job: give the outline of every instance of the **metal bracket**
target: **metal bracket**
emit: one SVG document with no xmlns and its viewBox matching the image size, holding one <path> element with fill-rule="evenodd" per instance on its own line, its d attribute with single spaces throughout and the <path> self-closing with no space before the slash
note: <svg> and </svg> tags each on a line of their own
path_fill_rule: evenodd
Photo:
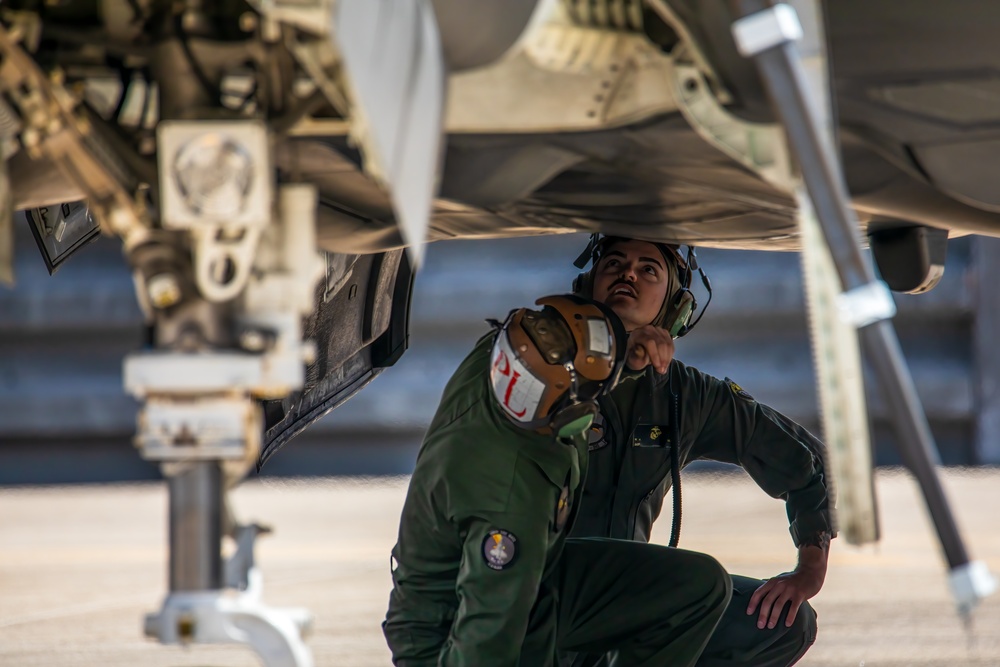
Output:
<svg viewBox="0 0 1000 667">
<path fill-rule="evenodd" d="M 325 36 L 329 34 L 330 26 L 328 19 L 332 11 L 333 0 L 249 0 L 249 4 L 255 8 L 265 20 L 274 24 L 282 23 L 311 34 Z"/>
<path fill-rule="evenodd" d="M 196 592 L 175 592 L 167 596 L 160 611 L 146 616 L 144 628 L 146 635 L 166 644 L 213 643 L 246 643 L 258 653 L 267 667 L 313 667 L 312 654 L 302 639 L 313 623 L 311 614 L 303 608 L 270 608 L 260 601 L 262 577 L 256 567 L 248 571 L 248 586 L 245 592 L 235 595 L 218 591 Z"/>
<path fill-rule="evenodd" d="M 187 399 L 155 397 L 147 400 L 140 413 L 136 443 L 145 459 L 153 461 L 242 460 L 259 450 L 263 421 L 259 408 L 248 398 L 209 398 Z"/>
<path fill-rule="evenodd" d="M 346 95 L 337 81 L 340 67 L 339 57 L 328 41 L 295 39 L 290 43 L 289 48 L 296 60 L 326 99 L 339 113 L 346 115 L 350 109 Z M 348 134 L 350 130 L 350 121 L 323 121 L 336 123 L 337 134 Z"/>
<path fill-rule="evenodd" d="M 288 341 L 281 345 L 275 344 L 273 350 L 258 355 L 238 352 L 189 353 L 171 352 L 141 352 L 127 356 L 124 365 L 124 383 L 127 391 L 138 398 L 172 396 L 180 399 L 211 398 L 220 395 L 230 396 L 243 394 L 269 398 L 300 388 L 304 380 L 304 366 L 314 346 L 300 342 L 297 346 Z"/>
<path fill-rule="evenodd" d="M 78 110 L 79 100 L 63 84 L 63 73 L 57 69 L 47 76 L 19 44 L 25 37 L 20 26 L 9 30 L 0 24 L 0 60 L 5 64 L 0 71 L 0 90 L 21 122 L 20 139 L 28 156 L 35 160 L 45 156 L 83 191 L 104 230 L 126 236 L 149 227 L 148 213 L 145 206 L 135 197 L 138 179 L 126 166 L 114 159 L 95 135 L 91 121 Z"/>
<path fill-rule="evenodd" d="M 880 321 L 892 318 L 897 311 L 890 291 L 883 281 L 875 281 L 842 293 L 837 298 L 841 319 L 856 328 L 861 328 Z"/>
<path fill-rule="evenodd" d="M 701 70 L 696 64 L 683 62 L 683 51 L 674 63 L 670 73 L 679 110 L 695 131 L 710 144 L 740 163 L 772 185 L 789 194 L 794 193 L 796 180 L 792 174 L 787 147 L 781 128 L 776 124 L 754 123 L 740 119 L 725 109 Z"/>
<path fill-rule="evenodd" d="M 192 235 L 196 283 L 203 298 L 215 302 L 229 301 L 241 293 L 246 285 L 263 230 L 273 221 L 274 196 L 273 175 L 266 127 L 261 121 L 163 121 L 157 127 L 162 223 L 165 229 L 188 231 Z"/>
<path fill-rule="evenodd" d="M 745 17 L 734 22 L 732 30 L 739 53 L 745 57 L 752 57 L 771 48 L 801 39 L 803 35 L 802 26 L 794 9 L 786 4 L 778 4 Z"/>
<path fill-rule="evenodd" d="M 985 563 L 981 561 L 972 561 L 964 565 L 952 569 L 949 574 L 949 586 L 961 614 L 967 614 L 984 598 L 988 597 L 997 590 L 998 582 L 989 571 Z"/>
<path fill-rule="evenodd" d="M 694 38 L 685 22 L 678 16 L 669 3 L 664 0 L 645 0 L 646 4 L 679 36 L 681 48 L 686 55 L 691 58 L 695 67 L 709 78 L 717 96 L 724 102 L 728 103 L 732 101 L 731 93 L 724 87 L 715 72 L 709 60 L 705 55 L 701 47 Z M 672 52 L 671 56 L 678 56 L 678 52 Z"/>
<path fill-rule="evenodd" d="M 271 528 L 257 524 L 235 526 L 233 530 L 233 537 L 236 543 L 236 550 L 224 563 L 225 578 L 224 578 L 226 587 L 241 591 L 245 591 L 251 587 L 252 573 L 256 573 L 254 553 L 255 543 L 257 536 L 271 533 Z"/>
</svg>

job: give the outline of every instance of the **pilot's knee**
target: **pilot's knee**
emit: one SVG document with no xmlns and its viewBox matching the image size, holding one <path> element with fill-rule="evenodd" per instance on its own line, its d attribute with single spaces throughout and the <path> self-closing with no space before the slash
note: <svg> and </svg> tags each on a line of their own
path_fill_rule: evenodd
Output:
<svg viewBox="0 0 1000 667">
<path fill-rule="evenodd" d="M 788 648 L 789 661 L 782 663 L 789 667 L 796 664 L 814 644 L 817 636 L 817 614 L 808 602 L 804 602 L 800 607 L 791 627 L 783 634 L 783 638 L 779 643 Z"/>
<path fill-rule="evenodd" d="M 803 637 L 807 647 L 815 641 L 818 629 L 817 614 L 813 607 L 807 602 L 803 602 L 799 609 L 794 621 L 792 625 L 789 629 L 789 634 L 791 634 Z"/>
<path fill-rule="evenodd" d="M 706 554 L 697 554 L 699 575 L 706 584 L 707 590 L 703 601 L 714 609 L 718 609 L 720 614 L 725 610 L 729 603 L 733 592 L 731 576 L 716 559 Z"/>
</svg>

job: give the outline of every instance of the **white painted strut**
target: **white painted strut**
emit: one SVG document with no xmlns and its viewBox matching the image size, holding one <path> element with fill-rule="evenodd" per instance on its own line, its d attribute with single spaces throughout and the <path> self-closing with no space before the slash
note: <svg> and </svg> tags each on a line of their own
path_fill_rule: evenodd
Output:
<svg viewBox="0 0 1000 667">
<path fill-rule="evenodd" d="M 311 653 L 303 640 L 303 635 L 311 627 L 312 617 L 307 610 L 300 608 L 275 609 L 265 605 L 260 601 L 261 574 L 255 567 L 248 572 L 248 588 L 244 593 L 234 594 L 221 591 L 175 592 L 167 596 L 160 612 L 146 616 L 145 633 L 165 644 L 210 643 L 237 643 L 246 644 L 257 652 L 266 667 L 313 667 L 314 663 Z"/>
</svg>

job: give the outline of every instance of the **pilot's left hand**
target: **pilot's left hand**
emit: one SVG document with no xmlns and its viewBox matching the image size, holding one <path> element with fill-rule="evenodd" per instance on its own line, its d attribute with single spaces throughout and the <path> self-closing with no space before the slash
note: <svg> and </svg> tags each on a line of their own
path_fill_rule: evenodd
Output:
<svg viewBox="0 0 1000 667">
<path fill-rule="evenodd" d="M 825 580 L 827 557 L 826 553 L 821 547 L 810 546 L 800 549 L 800 564 L 793 572 L 780 574 L 770 579 L 760 586 L 752 595 L 746 613 L 752 615 L 759 609 L 757 624 L 759 629 L 776 627 L 782 611 L 787 603 L 791 602 L 785 622 L 786 627 L 791 627 L 803 602 L 815 596 L 821 589 Z"/>
</svg>

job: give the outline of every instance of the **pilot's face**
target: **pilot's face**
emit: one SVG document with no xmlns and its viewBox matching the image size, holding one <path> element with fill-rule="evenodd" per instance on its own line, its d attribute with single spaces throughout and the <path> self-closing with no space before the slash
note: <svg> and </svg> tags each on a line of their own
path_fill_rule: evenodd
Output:
<svg viewBox="0 0 1000 667">
<path fill-rule="evenodd" d="M 593 293 L 594 299 L 610 307 L 621 319 L 627 331 L 652 323 L 664 301 L 669 282 L 664 257 L 654 244 L 642 241 L 630 240 L 616 243 L 604 252 L 595 269 Z"/>
</svg>

